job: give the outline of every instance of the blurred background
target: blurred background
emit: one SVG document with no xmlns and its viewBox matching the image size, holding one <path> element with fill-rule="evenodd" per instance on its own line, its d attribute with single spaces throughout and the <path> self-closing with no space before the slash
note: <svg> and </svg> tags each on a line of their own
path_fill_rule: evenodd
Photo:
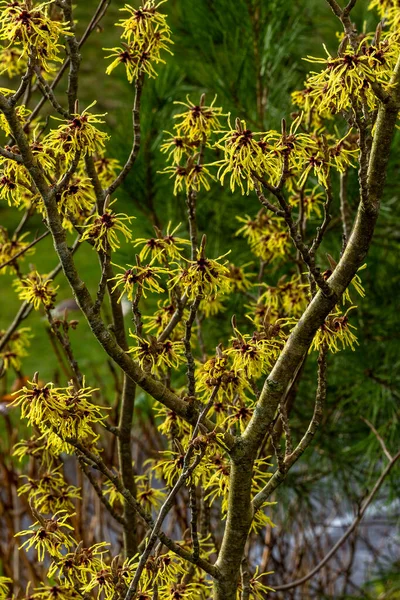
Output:
<svg viewBox="0 0 400 600">
<path fill-rule="evenodd" d="M 156 79 L 145 81 L 141 112 L 142 144 L 137 164 L 118 193 L 119 210 L 135 216 L 133 237 L 153 237 L 153 224 L 165 228 L 170 220 L 174 226 L 182 222 L 181 233 L 187 233 L 185 197 L 172 195 L 173 183 L 167 176 L 157 174 L 167 164 L 160 148 L 164 130 L 173 131 L 173 114 L 180 111 L 173 101 L 184 101 L 187 93 L 195 104 L 204 92 L 209 103 L 218 94 L 216 104 L 235 117 L 244 118 L 255 132 L 279 127 L 282 117 L 289 119 L 292 110 L 290 92 L 303 87 L 303 81 L 311 66 L 302 57 L 324 55 L 323 42 L 332 53 L 336 53 L 338 25 L 328 6 L 320 0 L 195 0 L 169 0 L 162 8 L 168 14 L 174 43 L 173 56 L 168 56 Z M 399 139 L 397 135 L 391 157 L 387 185 L 375 239 L 362 278 L 367 297 L 359 301 L 353 321 L 358 330 L 359 347 L 356 352 L 345 351 L 329 358 L 328 402 L 324 422 L 313 445 L 279 491 L 272 520 L 279 525 L 267 534 L 262 562 L 275 574 L 267 584 L 286 582 L 315 565 L 342 533 L 357 511 L 358 504 L 381 471 L 385 459 L 376 437 L 360 416 L 373 423 L 394 453 L 399 439 L 399 302 L 400 211 L 398 201 Z M 352 539 L 321 572 L 304 587 L 275 596 L 279 598 L 400 598 L 398 521 L 400 514 L 398 469 L 387 481 L 379 497 Z M 135 89 L 128 84 L 121 68 L 106 76 L 105 49 L 119 45 L 119 30 L 114 27 L 124 2 L 114 0 L 99 27 L 82 49 L 82 75 L 79 96 L 82 109 L 97 99 L 94 113 L 106 113 L 104 127 L 111 135 L 107 153 L 123 163 L 131 147 L 131 108 Z M 212 181 L 210 192 L 198 194 L 198 220 L 200 233 L 207 232 L 209 256 L 218 256 L 232 249 L 230 260 L 239 266 L 250 260 L 246 242 L 235 234 L 239 226 L 235 215 L 255 215 L 259 209 L 256 196 L 242 196 Z M 39 368 L 41 379 L 57 381 L 60 376 L 46 328 L 38 313 L 32 313 L 27 324 L 34 333 L 31 356 L 24 362 L 24 374 L 31 376 Z M 112 388 L 113 370 L 105 368 L 104 355 L 81 318 L 78 330 L 72 340 L 79 364 L 103 389 Z M 315 383 L 315 361 L 308 360 L 292 414 L 299 427 L 312 413 Z M 342 247 L 339 202 L 333 207 L 333 223 L 319 256 L 321 269 L 329 268 L 326 252 L 338 259 Z M 8 275 L 1 275 L 0 329 L 7 327 L 20 306 Z M 218 319 L 219 328 L 206 332 L 211 345 L 229 337 L 231 314 L 243 315 L 244 299 L 231 303 Z M 100 271 L 94 254 L 88 246 L 76 254 L 77 265 L 92 288 L 96 287 Z M 57 262 L 48 237 L 31 260 L 42 274 L 51 271 Z M 367 11 L 368 2 L 360 0 L 352 14 L 359 29 L 374 30 L 378 17 Z M 96 6 L 94 1 L 76 3 L 78 37 L 83 32 Z M 0 206 L 0 223 L 13 230 L 22 216 L 3 201 Z M 115 257 L 119 265 L 133 264 L 135 249 L 125 244 Z M 354 216 L 357 200 L 357 172 L 352 171 L 349 180 L 349 200 Z M 266 280 L 273 285 L 284 271 L 279 265 L 267 272 Z M 58 300 L 70 298 L 70 290 L 60 276 Z M 31 234 L 45 230 L 39 216 L 30 226 Z M 147 399 L 143 395 L 138 398 L 137 411 L 145 411 Z M 57 96 L 64 100 L 65 81 L 59 86 Z M 2 78 L 0 86 L 14 87 Z"/>
</svg>

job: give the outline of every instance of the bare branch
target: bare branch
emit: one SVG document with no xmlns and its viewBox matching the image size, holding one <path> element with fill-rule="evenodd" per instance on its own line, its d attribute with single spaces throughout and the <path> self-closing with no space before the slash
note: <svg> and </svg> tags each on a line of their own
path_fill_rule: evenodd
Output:
<svg viewBox="0 0 400 600">
<path fill-rule="evenodd" d="M 356 528 L 362 519 L 367 509 L 381 487 L 384 481 L 397 461 L 400 457 L 400 450 L 391 460 L 382 472 L 375 484 L 372 490 L 364 502 L 356 517 L 343 535 L 321 561 L 305 576 L 293 582 L 280 586 L 275 586 L 275 591 L 284 591 L 298 587 L 309 580 L 325 566 Z"/>
</svg>

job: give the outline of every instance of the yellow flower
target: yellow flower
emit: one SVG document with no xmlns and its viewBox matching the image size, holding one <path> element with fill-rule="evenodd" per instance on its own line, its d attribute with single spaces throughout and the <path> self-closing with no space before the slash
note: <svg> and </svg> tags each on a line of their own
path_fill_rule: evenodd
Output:
<svg viewBox="0 0 400 600">
<path fill-rule="evenodd" d="M 72 585 L 58 585 L 46 586 L 42 583 L 40 588 L 34 588 L 34 593 L 30 595 L 30 598 L 40 600 L 77 600 L 81 598 L 81 594 Z"/>
<path fill-rule="evenodd" d="M 136 9 L 126 4 L 120 11 L 130 13 L 131 16 L 124 20 L 122 18 L 116 25 L 123 28 L 123 32 L 121 37 L 127 39 L 129 43 L 132 41 L 145 46 L 150 42 L 151 43 L 155 33 L 160 30 L 165 39 L 170 42 L 170 30 L 166 21 L 166 16 L 158 11 L 158 7 L 167 0 L 163 0 L 156 5 L 155 0 L 146 0 L 143 5 Z"/>
<path fill-rule="evenodd" d="M 99 118 L 105 114 L 92 114 L 87 111 L 97 102 L 94 102 L 81 113 L 74 113 L 71 119 L 50 132 L 46 137 L 44 141 L 48 148 L 53 149 L 56 154 L 69 159 L 74 157 L 77 152 L 80 152 L 83 156 L 87 154 L 98 153 L 102 151 L 106 140 L 108 140 L 109 136 L 95 127 L 94 124 L 105 122 Z M 56 121 L 60 119 L 53 117 Z"/>
<path fill-rule="evenodd" d="M 144 328 L 146 332 L 153 332 L 154 330 L 156 336 L 158 337 L 168 324 L 176 309 L 176 307 L 169 299 L 162 301 L 161 299 L 158 303 L 158 310 L 154 311 L 152 315 L 144 315 Z M 176 329 L 179 329 L 179 323 Z"/>
<path fill-rule="evenodd" d="M 39 4 L 33 7 L 30 2 L 19 3 L 3 0 L 0 5 L 0 39 L 5 40 L 10 47 L 15 43 L 21 46 L 22 55 L 30 55 L 34 50 L 45 71 L 49 69 L 48 61 L 63 61 L 58 55 L 62 46 L 58 42 L 60 36 L 69 36 L 73 34 L 69 31 L 68 23 L 57 20 L 50 19 L 48 7 L 52 4 L 52 1 Z"/>
<path fill-rule="evenodd" d="M 255 600 L 264 600 L 266 596 L 270 592 L 276 591 L 271 587 L 267 586 L 261 582 L 261 578 L 265 577 L 267 575 L 272 575 L 273 571 L 269 572 L 259 573 L 259 567 L 256 567 L 254 574 L 250 579 L 249 586 L 250 584 L 250 597 Z"/>
<path fill-rule="evenodd" d="M 130 221 L 136 217 L 126 215 L 122 213 L 114 213 L 110 208 L 106 208 L 101 216 L 97 211 L 91 219 L 91 222 L 83 227 L 83 234 L 80 240 L 82 242 L 86 240 L 91 241 L 96 249 L 106 252 L 110 249 L 113 251 L 117 250 L 120 246 L 119 238 L 117 232 L 121 232 L 127 242 L 132 239 L 132 234 L 124 221 L 132 222 Z M 110 206 L 116 202 L 115 199 Z"/>
<path fill-rule="evenodd" d="M 228 115 L 228 122 L 229 130 L 221 132 L 225 134 L 216 142 L 214 146 L 224 151 L 224 158 L 216 163 L 219 167 L 217 176 L 222 185 L 226 175 L 230 173 L 230 187 L 233 192 L 238 185 L 244 195 L 245 192 L 244 181 L 247 185 L 247 193 L 254 188 L 254 174 L 262 176 L 267 169 L 275 178 L 280 175 L 277 170 L 278 168 L 273 157 L 268 161 L 270 153 L 270 149 L 267 142 L 268 134 L 260 132 L 254 132 L 248 129 L 245 121 L 237 119 L 234 130 L 230 122 L 230 115 Z"/>
<path fill-rule="evenodd" d="M 111 74 L 114 69 L 120 64 L 124 64 L 125 66 L 127 78 L 130 83 L 139 76 L 142 71 L 153 78 L 157 76 L 157 72 L 153 66 L 152 61 L 164 63 L 166 62 L 158 56 L 158 53 L 154 53 L 151 45 L 147 50 L 137 44 L 131 44 L 123 48 L 117 47 L 103 49 L 112 53 L 104 58 L 114 58 L 113 62 L 106 68 L 106 74 Z"/>
<path fill-rule="evenodd" d="M 123 495 L 119 492 L 115 486 L 111 481 L 108 480 L 104 482 L 103 488 L 103 492 L 112 506 L 117 504 L 122 506 L 124 501 Z"/>
<path fill-rule="evenodd" d="M 115 276 L 110 281 L 115 280 L 116 282 L 113 291 L 119 286 L 123 286 L 119 300 L 120 302 L 125 293 L 127 296 L 128 300 L 132 301 L 135 288 L 135 285 L 140 286 L 143 292 L 143 296 L 146 297 L 146 291 L 158 293 L 163 293 L 164 289 L 159 284 L 157 280 L 160 279 L 160 275 L 168 273 L 168 270 L 158 267 L 154 267 L 151 262 L 150 264 L 144 266 L 134 265 L 128 265 L 129 269 L 125 270 L 121 267 L 117 267 L 124 270 L 124 272 Z"/>
<path fill-rule="evenodd" d="M 13 447 L 13 451 L 12 455 L 16 457 L 21 461 L 25 456 L 30 456 L 40 458 L 41 464 L 46 466 L 50 465 L 50 458 L 48 452 L 46 452 L 46 445 L 43 441 L 43 437 L 38 438 L 37 436 L 33 435 L 27 440 L 23 440 L 19 442 Z"/>
<path fill-rule="evenodd" d="M 29 424 L 35 424 L 45 436 L 48 448 L 58 449 L 63 447 L 63 451 L 71 451 L 69 445 L 62 441 L 66 438 L 74 438 L 88 446 L 97 439 L 93 431 L 93 425 L 100 423 L 105 419 L 104 411 L 108 408 L 95 405 L 89 400 L 95 390 L 89 387 L 83 387 L 78 390 L 71 384 L 65 388 L 55 388 L 51 382 L 41 387 L 35 380 L 16 393 L 16 397 L 10 406 L 21 406 L 21 417 L 27 419 Z"/>
<path fill-rule="evenodd" d="M 370 109 L 374 109 L 376 105 L 376 99 L 370 85 L 371 81 L 383 84 L 388 84 L 399 49 L 399 41 L 393 38 L 384 39 L 374 46 L 374 35 L 370 34 L 363 37 L 357 49 L 348 48 L 346 44 L 339 49 L 338 56 L 333 57 L 324 46 L 328 59 L 307 56 L 307 61 L 327 65 L 321 73 L 312 73 L 308 78 L 306 84 L 309 99 L 310 107 L 314 106 L 319 113 L 326 111 L 334 113 L 351 108 L 352 103 L 365 99 Z M 371 44 L 367 43 L 372 39 Z"/>
<path fill-rule="evenodd" d="M 181 259 L 182 245 L 190 245 L 190 241 L 175 235 L 181 224 L 171 231 L 170 232 L 171 222 L 169 222 L 167 228 L 166 234 L 164 235 L 157 229 L 157 237 L 148 239 L 144 238 L 140 238 L 136 240 L 134 246 L 136 247 L 142 245 L 143 247 L 139 255 L 141 261 L 145 260 L 150 253 L 151 259 L 151 264 L 154 260 L 158 260 L 161 263 L 165 262 L 165 258 L 177 259 Z"/>
<path fill-rule="evenodd" d="M 33 271 L 24 278 L 20 280 L 15 280 L 13 284 L 17 292 L 20 299 L 26 301 L 34 306 L 35 310 L 38 310 L 42 304 L 47 309 L 53 308 L 57 290 L 59 286 L 54 288 L 52 284 L 52 280 L 45 277 L 45 275 L 40 275 L 37 271 Z"/>
<path fill-rule="evenodd" d="M 58 578 L 64 577 L 69 583 L 76 584 L 77 580 L 81 584 L 87 583 L 89 573 L 101 569 L 103 562 L 102 557 L 108 551 L 106 547 L 110 545 L 106 542 L 100 542 L 89 547 L 85 547 L 80 544 L 74 552 L 67 553 L 52 562 L 48 571 L 47 576 L 50 580 L 57 574 Z"/>
<path fill-rule="evenodd" d="M 167 160 L 171 160 L 175 164 L 179 164 L 184 156 L 188 156 L 200 145 L 200 141 L 196 140 L 192 141 L 185 136 L 175 135 L 165 130 L 164 133 L 167 133 L 170 137 L 164 141 L 160 148 L 161 152 L 168 153 Z"/>
<path fill-rule="evenodd" d="M 95 201 L 92 184 L 90 178 L 73 177 L 66 188 L 61 193 L 56 195 L 57 206 L 60 213 L 70 215 L 77 218 L 83 213 L 84 214 L 91 210 Z"/>
<path fill-rule="evenodd" d="M 323 324 L 318 330 L 315 335 L 309 351 L 315 350 L 319 350 L 322 345 L 326 344 L 331 352 L 335 353 L 348 347 L 349 348 L 354 351 L 355 349 L 355 344 L 358 345 L 358 341 L 356 335 L 351 331 L 357 329 L 349 323 L 348 312 L 356 307 L 352 306 L 343 314 L 340 310 L 330 313 Z"/>
<path fill-rule="evenodd" d="M 190 190 L 199 191 L 203 187 L 206 191 L 210 190 L 210 186 L 209 179 L 216 180 L 210 172 L 206 165 L 199 164 L 195 163 L 193 159 L 189 157 L 186 166 L 175 165 L 167 166 L 163 171 L 158 172 L 160 173 L 172 174 L 170 178 L 175 177 L 174 188 L 173 194 L 176 195 L 182 190 L 184 185 L 187 192 Z"/>
<path fill-rule="evenodd" d="M 66 510 L 60 510 L 49 519 L 42 519 L 37 521 L 28 529 L 15 534 L 17 536 L 30 536 L 18 549 L 26 548 L 26 551 L 33 547 L 38 551 L 38 560 L 43 563 L 47 551 L 52 557 L 61 556 L 63 548 L 70 548 L 74 542 L 73 538 L 69 534 L 68 530 L 73 530 L 72 526 L 66 522 L 73 515 L 69 515 Z"/>
<path fill-rule="evenodd" d="M 253 273 L 247 273 L 243 270 L 249 265 L 253 263 L 248 263 L 240 267 L 233 265 L 235 264 L 229 263 L 229 276 L 231 280 L 232 284 L 232 292 L 245 292 L 249 290 L 253 285 L 249 277 L 253 277 L 256 275 Z"/>
<path fill-rule="evenodd" d="M 28 494 L 28 501 L 33 501 L 36 509 L 40 512 L 45 514 L 54 513 L 61 509 L 72 511 L 74 508 L 73 500 L 81 497 L 80 492 L 80 488 L 67 484 L 61 472 L 60 474 L 61 465 L 48 471 L 43 471 L 37 479 L 33 479 L 25 475 L 21 476 L 27 479 L 27 483 L 21 485 L 18 489 L 18 495 Z"/>
<path fill-rule="evenodd" d="M 117 174 L 121 168 L 121 166 L 118 160 L 113 158 L 110 158 L 101 154 L 97 154 L 94 158 L 94 163 L 96 170 L 98 176 L 103 188 L 107 188 L 114 180 L 116 178 Z M 84 173 L 81 174 L 84 176 Z"/>
<path fill-rule="evenodd" d="M 16 115 L 21 125 L 24 125 L 31 112 L 25 105 L 20 105 L 15 108 Z M 0 117 L 0 127 L 4 132 L 6 137 L 9 137 L 11 134 L 11 130 L 9 124 L 4 115 L 1 112 Z M 4 161 L 3 157 L 1 160 Z"/>
<path fill-rule="evenodd" d="M 222 303 L 220 297 L 211 296 L 206 299 L 202 299 L 199 306 L 199 309 L 204 315 L 207 318 L 211 316 L 214 316 L 220 312 L 224 311 L 226 307 Z"/>
<path fill-rule="evenodd" d="M 161 421 L 157 426 L 158 430 L 165 436 L 181 439 L 190 435 L 190 427 L 186 421 L 181 418 L 173 411 L 162 405 L 157 403 L 155 406 L 155 417 Z"/>
<path fill-rule="evenodd" d="M 169 367 L 177 369 L 184 361 L 184 351 L 183 342 L 179 341 L 173 342 L 169 340 L 162 342 L 157 341 L 152 335 L 149 341 L 138 336 L 130 331 L 130 336 L 138 343 L 128 351 L 133 355 L 134 360 L 138 361 L 140 365 L 144 370 L 148 370 L 152 373 L 157 373 L 164 367 Z"/>
<path fill-rule="evenodd" d="M 166 458 L 155 460 L 151 459 L 146 463 L 155 462 L 152 470 L 156 471 L 158 477 L 163 479 L 168 487 L 173 487 L 173 486 L 180 474 L 183 466 L 184 454 L 168 450 L 163 451 L 159 451 L 158 454 Z M 193 475 L 196 476 L 196 471 Z"/>
<path fill-rule="evenodd" d="M 306 189 L 301 196 L 300 192 L 294 193 L 289 197 L 289 203 L 291 206 L 298 207 L 301 201 L 303 204 L 304 215 L 309 220 L 313 213 L 320 219 L 322 215 L 321 208 L 324 202 L 324 195 L 322 191 L 318 191 L 318 187 L 311 189 Z"/>
<path fill-rule="evenodd" d="M 23 239 L 30 233 L 27 232 L 18 237 L 13 236 L 10 240 L 9 234 L 6 228 L 0 226 L 0 264 L 7 262 L 12 259 L 19 253 L 24 250 L 29 246 L 29 242 Z M 8 271 L 12 272 L 17 270 L 17 260 L 23 260 L 27 255 L 31 255 L 35 252 L 35 248 L 30 248 L 23 253 L 19 258 L 17 258 L 7 266 L 0 270 L 0 274 Z"/>
<path fill-rule="evenodd" d="M 137 499 L 145 509 L 149 512 L 151 512 L 152 508 L 159 508 L 165 499 L 166 495 L 165 488 L 156 488 L 155 486 L 151 485 L 148 477 L 143 475 L 136 477 L 137 489 Z"/>
<path fill-rule="evenodd" d="M 180 270 L 176 276 L 170 281 L 172 287 L 178 284 L 182 287 L 187 295 L 189 300 L 193 300 L 198 296 L 202 296 L 206 299 L 211 297 L 215 297 L 219 294 L 229 293 L 231 289 L 231 282 L 229 276 L 229 270 L 226 265 L 219 262 L 226 254 L 213 260 L 204 256 L 204 247 L 198 251 L 196 260 L 192 261 L 187 261 L 188 266 Z"/>
<path fill-rule="evenodd" d="M 185 106 L 188 109 L 182 113 L 174 115 L 174 119 L 181 119 L 175 126 L 179 136 L 185 136 L 191 142 L 202 141 L 209 137 L 212 133 L 220 128 L 219 116 L 225 116 L 222 112 L 222 108 L 213 106 L 218 96 L 215 96 L 212 102 L 209 106 L 205 105 L 205 95 L 203 94 L 200 99 L 200 103 L 196 105 L 189 99 L 189 96 L 186 97 L 187 102 L 176 101 L 173 103 Z"/>
<path fill-rule="evenodd" d="M 247 378 L 257 378 L 269 371 L 273 363 L 276 359 L 282 346 L 282 342 L 279 337 L 280 329 L 271 329 L 268 336 L 266 333 L 254 332 L 252 336 L 248 334 L 242 334 L 235 328 L 235 335 L 231 340 L 231 346 L 225 353 L 233 359 L 233 369 L 236 374 L 244 373 Z"/>
<path fill-rule="evenodd" d="M 238 236 L 241 232 L 248 240 L 252 253 L 264 261 L 270 261 L 287 256 L 291 245 L 290 236 L 287 230 L 286 224 L 283 218 L 275 216 L 269 216 L 262 209 L 253 221 L 246 214 L 246 218 L 236 217 L 238 221 L 245 223 L 236 233 Z"/>
<path fill-rule="evenodd" d="M 259 299 L 259 303 L 265 303 L 271 309 L 278 312 L 296 316 L 301 314 L 307 306 L 307 297 L 308 285 L 302 283 L 301 278 L 295 274 L 288 280 L 286 274 L 279 279 L 277 286 L 271 286 L 263 283 L 264 292 Z"/>
</svg>

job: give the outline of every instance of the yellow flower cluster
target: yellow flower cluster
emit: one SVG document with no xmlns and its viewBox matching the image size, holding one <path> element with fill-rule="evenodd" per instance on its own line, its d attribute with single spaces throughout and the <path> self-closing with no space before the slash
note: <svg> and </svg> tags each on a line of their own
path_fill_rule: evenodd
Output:
<svg viewBox="0 0 400 600">
<path fill-rule="evenodd" d="M 158 309 L 154 311 L 152 315 L 144 315 L 144 328 L 146 332 L 159 336 L 168 324 L 176 309 L 175 304 L 169 299 L 158 301 Z M 174 330 L 173 335 L 177 339 L 181 339 L 183 336 L 183 326 L 181 321 Z"/>
<path fill-rule="evenodd" d="M 314 338 L 309 351 L 315 350 L 319 350 L 322 345 L 327 345 L 331 352 L 335 353 L 348 347 L 354 351 L 358 341 L 356 335 L 353 333 L 356 329 L 349 321 L 348 313 L 352 310 L 358 308 L 352 302 L 349 289 L 347 289 L 342 298 L 342 304 L 350 303 L 350 306 L 344 313 L 338 304 L 330 314 L 329 314 L 324 323 L 318 330 Z M 365 293 L 360 276 L 356 274 L 351 283 L 356 292 L 363 298 Z M 325 278 L 328 280 L 333 271 L 328 269 L 324 274 Z M 329 256 L 332 269 L 334 269 L 335 265 L 334 260 Z M 360 267 L 359 271 L 366 268 L 366 263 Z"/>
<path fill-rule="evenodd" d="M 49 61 L 55 61 L 62 62 L 59 52 L 62 47 L 58 42 L 60 37 L 72 35 L 69 29 L 69 24 L 50 17 L 50 12 L 53 2 L 46 2 L 34 5 L 28 1 L 20 3 L 3 0 L 0 5 L 0 40 L 6 41 L 10 47 L 15 44 L 22 56 L 29 56 L 33 54 L 40 62 L 45 71 L 50 70 Z"/>
<path fill-rule="evenodd" d="M 56 451 L 71 451 L 69 444 L 63 441 L 71 438 L 87 445 L 93 443 L 97 438 L 93 428 L 96 423 L 100 423 L 106 418 L 104 414 L 105 407 L 98 406 L 92 403 L 90 399 L 95 390 L 89 387 L 83 387 L 78 390 L 71 384 L 64 388 L 55 388 L 53 384 L 40 385 L 37 381 L 33 381 L 19 391 L 11 405 L 21 407 L 21 418 L 26 418 L 29 424 L 37 427 L 41 433 L 45 435 L 47 447 Z"/>
<path fill-rule="evenodd" d="M 373 88 L 374 84 L 382 85 L 384 89 L 388 89 L 389 82 L 400 50 L 400 42 L 396 26 L 383 33 L 382 28 L 374 34 L 363 35 L 356 49 L 350 48 L 346 37 L 342 42 L 336 56 L 332 56 L 324 45 L 328 58 L 306 57 L 309 62 L 325 65 L 324 71 L 318 72 L 312 72 L 306 80 L 304 90 L 293 94 L 293 101 L 305 112 L 307 119 L 312 121 L 312 112 L 325 118 L 337 113 L 351 108 L 356 103 L 366 103 L 371 111 L 377 107 L 377 100 Z M 396 7 L 391 13 L 392 17 L 392 26 L 399 17 L 399 11 Z M 381 5 L 382 12 L 386 13 L 386 8 Z"/>
<path fill-rule="evenodd" d="M 102 153 L 104 147 L 105 141 L 109 139 L 109 136 L 95 127 L 96 124 L 105 122 L 100 118 L 105 114 L 93 114 L 87 111 L 97 102 L 94 102 L 82 112 L 73 114 L 71 119 L 65 122 L 60 119 L 53 117 L 56 120 L 64 122 L 58 128 L 51 131 L 44 140 L 44 144 L 58 156 L 59 155 L 68 160 L 73 159 L 77 153 L 81 153 L 82 156 L 95 153 Z"/>
<path fill-rule="evenodd" d="M 343 138 L 338 140 L 333 136 L 329 137 L 329 146 L 326 138 L 315 134 L 311 135 L 300 131 L 301 115 L 292 122 L 289 132 L 284 129 L 282 133 L 272 130 L 265 132 L 254 132 L 247 128 L 246 122 L 238 119 L 233 130 L 228 117 L 229 129 L 214 146 L 224 151 L 224 158 L 214 163 L 220 165 L 217 175 L 222 185 L 226 176 L 230 175 L 230 187 L 233 192 L 237 186 L 244 195 L 254 189 L 256 178 L 267 178 L 269 185 L 276 186 L 283 176 L 289 189 L 293 191 L 295 183 L 299 189 L 305 184 L 310 173 L 314 174 L 320 185 L 327 187 L 327 178 L 331 167 L 335 167 L 339 172 L 343 172 L 351 164 L 351 160 L 358 152 L 358 148 L 350 147 L 346 141 L 350 132 Z"/>
<path fill-rule="evenodd" d="M 187 267 L 179 269 L 178 273 L 171 281 L 171 286 L 180 285 L 185 292 L 189 300 L 193 300 L 199 296 L 206 298 L 215 297 L 219 294 L 229 293 L 231 286 L 231 281 L 229 275 L 229 270 L 226 265 L 219 262 L 226 254 L 216 259 L 209 259 L 204 254 L 204 249 L 200 249 L 197 254 L 196 260 L 192 261 L 187 261 Z"/>
<path fill-rule="evenodd" d="M 6 600 L 6 599 L 9 595 L 9 591 L 8 584 L 12 583 L 12 580 L 9 578 L 4 576 L 0 576 L 0 600 Z"/>
<path fill-rule="evenodd" d="M 332 312 L 327 318 L 322 326 L 318 330 L 313 340 L 310 350 L 319 350 L 322 345 L 326 344 L 331 352 L 335 353 L 348 347 L 354 351 L 355 349 L 355 344 L 358 344 L 357 338 L 353 332 L 356 328 L 349 323 L 348 313 L 351 309 L 356 307 L 352 306 L 344 313 L 339 310 Z"/>
<path fill-rule="evenodd" d="M 279 258 L 283 258 L 288 255 L 291 244 L 290 236 L 285 223 L 283 219 L 274 215 L 268 215 L 263 209 L 256 215 L 255 219 L 251 219 L 247 214 L 245 218 L 241 217 L 236 217 L 238 221 L 244 224 L 236 233 L 236 235 L 242 234 L 247 240 L 250 246 L 251 252 L 262 260 L 268 262 Z"/>
<path fill-rule="evenodd" d="M 152 63 L 166 63 L 161 57 L 161 51 L 172 53 L 168 46 L 173 43 L 170 36 L 171 32 L 166 20 L 166 16 L 158 11 L 158 7 L 167 0 L 163 0 L 156 5 L 154 0 L 147 0 L 139 8 L 133 8 L 127 4 L 120 10 L 131 15 L 126 19 L 121 19 L 116 25 L 123 28 L 121 38 L 128 41 L 120 47 L 109 48 L 103 49 L 112 52 L 106 58 L 113 58 L 112 63 L 105 69 L 108 75 L 121 64 L 125 66 L 127 78 L 130 83 L 142 73 L 146 73 L 150 77 L 156 77 L 157 73 Z"/>
<path fill-rule="evenodd" d="M 256 379 L 270 370 L 282 347 L 281 339 L 277 336 L 268 336 L 263 332 L 254 332 L 253 335 L 245 334 L 241 334 L 236 328 L 235 335 L 231 340 L 231 346 L 226 352 L 233 360 L 233 371 L 237 374 L 244 373 L 245 377 L 251 379 Z M 281 331 L 278 329 L 277 334 Z"/>
<path fill-rule="evenodd" d="M 161 342 L 152 336 L 147 340 L 136 335 L 130 331 L 130 337 L 136 341 L 137 345 L 133 347 L 129 350 L 135 360 L 137 360 L 143 369 L 152 373 L 158 373 L 163 367 L 178 368 L 184 361 L 184 349 L 182 341 L 172 341 L 168 340 Z"/>
<path fill-rule="evenodd" d="M 210 146 L 210 136 L 220 128 L 219 118 L 223 116 L 222 108 L 214 106 L 217 97 L 215 96 L 210 106 L 205 104 L 205 95 L 202 94 L 199 104 L 194 104 L 187 96 L 187 102 L 174 102 L 186 107 L 187 110 L 173 117 L 180 120 L 174 125 L 175 133 L 166 132 L 170 137 L 164 141 L 161 147 L 161 152 L 168 153 L 167 160 L 172 160 L 172 164 L 164 169 L 161 173 L 171 174 L 171 178 L 174 178 L 174 191 L 175 195 L 185 187 L 187 194 L 192 190 L 197 192 L 202 187 L 208 191 L 210 187 L 209 180 L 215 179 L 210 172 L 207 165 L 203 164 L 202 155 L 205 146 Z"/>
<path fill-rule="evenodd" d="M 303 283 L 300 277 L 295 275 L 288 279 L 285 274 L 278 281 L 276 286 L 271 286 L 264 283 L 261 288 L 265 290 L 259 299 L 259 302 L 264 304 L 280 315 L 295 316 L 300 316 L 305 309 L 307 304 L 308 285 Z"/>
<path fill-rule="evenodd" d="M 61 510 L 68 512 L 73 512 L 74 508 L 73 500 L 80 498 L 80 489 L 75 486 L 67 484 L 61 471 L 62 465 L 55 468 L 53 467 L 47 471 L 43 472 L 38 479 L 33 479 L 27 476 L 21 476 L 27 479 L 27 482 L 18 488 L 18 495 L 27 494 L 29 502 L 33 502 L 36 509 L 40 512 L 46 514 L 53 514 Z"/>
</svg>

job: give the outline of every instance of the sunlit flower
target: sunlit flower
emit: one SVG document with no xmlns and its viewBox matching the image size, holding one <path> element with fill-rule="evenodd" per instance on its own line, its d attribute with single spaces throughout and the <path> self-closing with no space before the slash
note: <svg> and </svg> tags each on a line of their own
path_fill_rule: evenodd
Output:
<svg viewBox="0 0 400 600">
<path fill-rule="evenodd" d="M 152 63 L 166 63 L 161 57 L 161 51 L 166 51 L 172 54 L 169 45 L 173 43 L 170 36 L 170 30 L 167 24 L 166 16 L 157 10 L 164 0 L 155 5 L 155 0 L 146 0 L 142 6 L 134 8 L 127 4 L 120 10 L 131 15 L 126 19 L 121 19 L 116 25 L 123 28 L 122 39 L 126 39 L 128 43 L 120 47 L 108 49 L 113 53 L 106 58 L 115 58 L 106 70 L 108 74 L 121 63 L 125 65 L 128 80 L 132 82 L 141 72 L 145 72 L 151 77 L 155 77 L 157 74 Z"/>
<path fill-rule="evenodd" d="M 156 373 L 164 367 L 178 368 L 184 361 L 184 351 L 183 342 L 177 341 L 173 342 L 169 340 L 162 342 L 157 341 L 157 339 L 151 336 L 149 340 L 144 339 L 130 332 L 130 337 L 136 341 L 137 345 L 130 348 L 129 352 L 131 353 L 134 359 L 138 361 L 141 366 L 144 370 L 148 370 L 152 373 Z"/>
<path fill-rule="evenodd" d="M 57 206 L 60 213 L 70 215 L 78 219 L 81 214 L 88 213 L 92 208 L 95 201 L 92 184 L 90 179 L 86 177 L 73 177 L 65 189 L 60 193 L 56 195 Z"/>
<path fill-rule="evenodd" d="M 190 157 L 185 166 L 175 165 L 171 165 L 164 168 L 160 173 L 172 174 L 170 178 L 175 178 L 174 185 L 174 195 L 176 195 L 185 188 L 186 192 L 191 190 L 198 191 L 203 187 L 206 191 L 210 190 L 210 186 L 209 179 L 216 180 L 210 172 L 206 165 L 196 163 L 192 157 Z"/>
<path fill-rule="evenodd" d="M 144 44 L 150 41 L 155 32 L 160 28 L 168 39 L 171 33 L 166 21 L 166 16 L 158 11 L 159 6 L 167 0 L 162 0 L 156 4 L 154 0 L 147 0 L 139 8 L 135 9 L 127 4 L 120 10 L 131 15 L 125 20 L 121 20 L 116 24 L 124 29 L 121 37 L 127 39 L 129 42 L 134 41 L 140 44 Z"/>
</svg>

